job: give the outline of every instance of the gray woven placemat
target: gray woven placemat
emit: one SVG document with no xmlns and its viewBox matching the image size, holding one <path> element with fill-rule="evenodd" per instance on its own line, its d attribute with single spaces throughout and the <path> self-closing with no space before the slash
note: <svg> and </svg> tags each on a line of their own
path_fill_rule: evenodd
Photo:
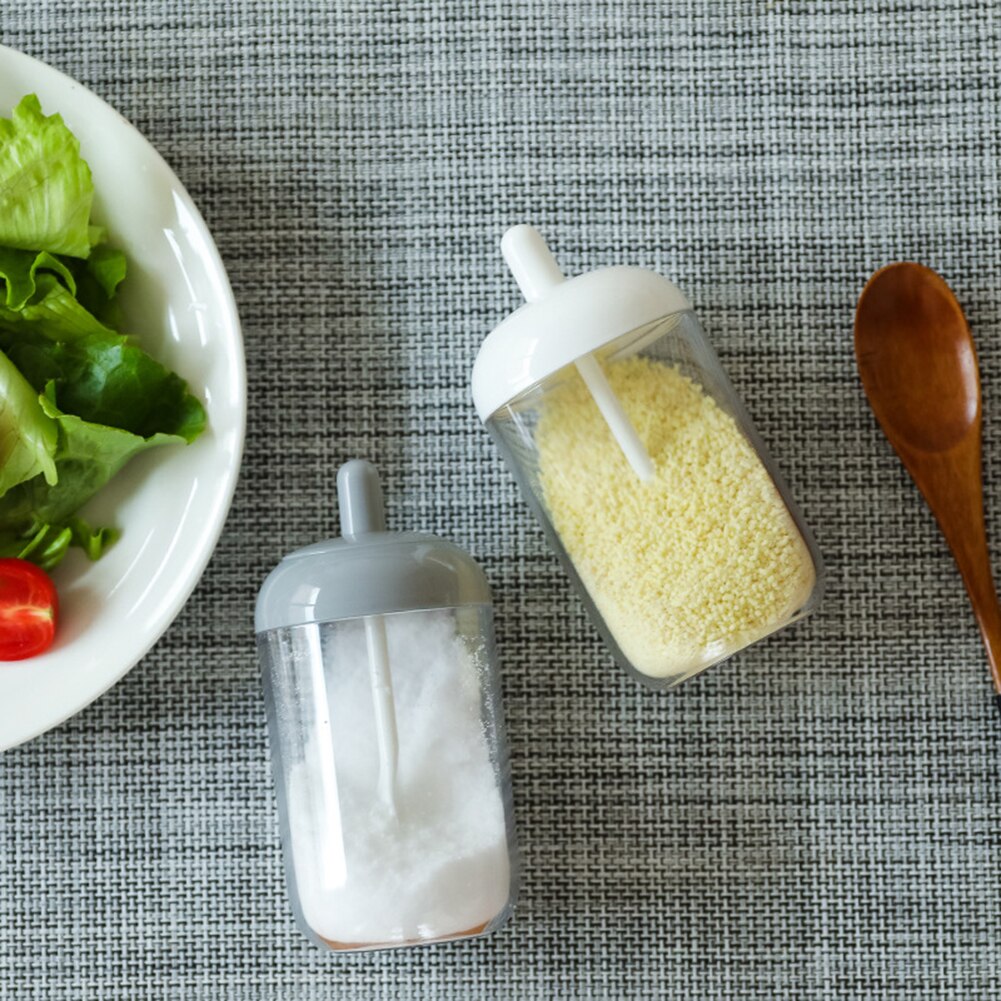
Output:
<svg viewBox="0 0 1001 1001">
<path fill-rule="evenodd" d="M 163 151 L 203 209 L 229 268 L 245 326 L 251 394 L 246 465 L 226 532 L 203 582 L 169 633 L 127 679 L 69 724 L 0 758 L 0 997 L 7 999 L 482 999 L 997 999 L 1001 910 L 998 733 L 981 649 L 955 571 L 929 517 L 877 431 L 857 387 L 850 341 L 853 304 L 867 274 L 889 259 L 917 258 L 943 271 L 962 299 L 977 335 L 985 386 L 989 528 L 1001 546 L 1001 249 L 999 220 L 1001 18 L 987 0 L 629 0 L 623 3 L 244 0 L 77 0 L 2 5 L 1 39 L 65 70 L 111 101 Z M 327 957 L 299 937 L 286 904 L 250 620 L 256 585 L 282 552 L 329 533 L 335 466 L 349 455 L 369 456 L 384 469 L 393 523 L 452 536 L 483 560 L 495 588 L 525 885 L 515 921 L 491 940 L 391 954 Z M 666 696 L 647 694 L 613 668 L 473 414 L 466 379 L 479 339 L 518 299 L 495 248 L 503 227 L 527 219 L 543 227 L 569 271 L 618 262 L 655 267 L 690 293 L 727 367 L 800 499 L 829 564 L 829 590 L 819 616 Z"/>
</svg>

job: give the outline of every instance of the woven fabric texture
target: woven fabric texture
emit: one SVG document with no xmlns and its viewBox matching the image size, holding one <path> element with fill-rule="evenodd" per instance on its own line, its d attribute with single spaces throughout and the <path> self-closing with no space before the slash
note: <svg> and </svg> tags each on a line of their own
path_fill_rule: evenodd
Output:
<svg viewBox="0 0 1001 1001">
<path fill-rule="evenodd" d="M 112 103 L 163 152 L 203 210 L 228 267 L 244 323 L 251 393 L 245 465 L 225 534 L 201 584 L 167 635 L 125 680 L 68 724 L 0 757 L 0 998 L 346 1000 L 596 999 L 995 999 L 1001 991 L 999 732 L 982 650 L 956 571 L 929 515 L 876 427 L 857 383 L 851 336 L 854 303 L 868 274 L 891 259 L 918 259 L 943 272 L 963 302 L 977 338 L 984 386 L 988 524 L 1001 558 L 1001 13 L 987 0 L 637 0 L 623 2 L 304 0 L 39 0 L 0 7 L 1 40 L 63 69 Z M 467 546 L 487 568 L 495 593 L 523 872 L 521 901 L 512 923 L 491 939 L 392 953 L 331 957 L 299 936 L 286 899 L 252 624 L 255 590 L 283 552 L 331 534 L 335 467 L 348 456 L 368 456 L 384 471 L 391 525 L 435 532 Z M 612 665 L 473 411 L 467 377 L 480 339 L 519 299 L 496 248 L 505 226 L 531 220 L 546 232 L 568 273 L 619 262 L 652 267 L 685 289 L 815 531 L 829 571 L 820 613 L 664 696 L 644 691 Z"/>
</svg>

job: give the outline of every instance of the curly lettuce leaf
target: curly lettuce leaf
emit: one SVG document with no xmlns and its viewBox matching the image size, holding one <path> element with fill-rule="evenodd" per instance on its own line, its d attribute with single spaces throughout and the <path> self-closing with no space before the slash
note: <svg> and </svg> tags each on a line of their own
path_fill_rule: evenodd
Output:
<svg viewBox="0 0 1001 1001">
<path fill-rule="evenodd" d="M 0 305 L 0 346 L 10 353 L 3 356 L 20 392 L 21 410 L 33 403 L 43 421 L 51 421 L 56 429 L 56 443 L 49 451 L 51 467 L 47 476 L 26 469 L 20 479 L 0 484 L 0 554 L 18 555 L 49 569 L 59 563 L 70 547 L 79 547 L 94 560 L 117 538 L 117 531 L 107 528 L 90 529 L 75 513 L 135 455 L 152 447 L 190 442 L 204 430 L 206 420 L 203 405 L 188 392 L 185 382 L 120 334 L 100 322 L 74 298 L 72 285 L 60 275 L 38 269 L 34 276 L 35 292 L 18 311 Z M 105 275 L 111 296 L 116 290 L 118 265 L 112 259 Z M 0 384 L 0 400 L 10 396 Z"/>
<path fill-rule="evenodd" d="M 104 246 L 94 247 L 93 252 L 84 264 L 85 274 L 94 281 L 106 300 L 113 298 L 119 286 L 126 276 L 127 270 L 127 261 L 123 252 L 115 248 Z M 85 308 L 89 308 L 83 297 L 78 295 L 81 303 Z"/>
<path fill-rule="evenodd" d="M 72 540 L 72 530 L 67 526 L 43 524 L 39 525 L 29 524 L 22 531 L 4 529 L 0 529 L 0 557 L 29 560 L 45 570 L 50 570 L 60 563 L 65 556 Z"/>
<path fill-rule="evenodd" d="M 45 412 L 37 393 L 6 355 L 0 353 L 0 494 L 4 494 L 24 482 L 37 478 L 47 485 L 55 483 L 57 475 L 54 459 L 58 440 L 58 427 L 54 419 Z"/>
<path fill-rule="evenodd" d="M 127 274 L 127 262 L 123 251 L 100 244 L 93 248 L 91 255 L 85 260 L 66 259 L 61 261 L 68 269 L 76 285 L 76 301 L 87 311 L 102 323 L 115 328 L 119 327 L 123 319 L 116 300 L 117 290 Z"/>
<path fill-rule="evenodd" d="M 144 439 L 160 433 L 177 436 L 185 442 L 191 442 L 206 428 L 205 408 L 188 392 L 186 382 L 129 340 L 94 319 L 52 275 L 42 275 L 36 280 L 43 297 L 18 312 L 0 309 L 0 346 L 39 394 L 51 382 L 55 384 L 61 409 L 91 423 L 122 429 Z"/>
<path fill-rule="evenodd" d="M 82 549 L 89 560 L 93 562 L 99 559 L 107 549 L 119 539 L 121 534 L 118 529 L 111 527 L 94 528 L 82 518 L 77 516 L 69 518 L 65 526 L 70 529 L 70 545 Z"/>
<path fill-rule="evenodd" d="M 6 287 L 6 295 L 0 299 L 0 303 L 6 310 L 21 311 L 38 290 L 38 282 L 39 272 L 51 272 L 62 279 L 72 295 L 77 293 L 77 282 L 70 269 L 61 261 L 45 251 L 37 253 L 4 247 L 0 247 L 0 276 Z"/>
<path fill-rule="evenodd" d="M 53 567 L 71 546 L 79 546 L 94 560 L 118 535 L 113 529 L 93 529 L 76 516 L 76 512 L 136 454 L 158 446 L 185 443 L 179 435 L 159 433 L 144 438 L 121 429 L 92 423 L 62 411 L 55 401 L 55 386 L 51 383 L 39 399 L 42 410 L 57 426 L 59 443 L 55 453 L 56 481 L 51 484 L 41 475 L 12 487 L 0 499 L 0 554 L 20 548 L 24 558 Z"/>
<path fill-rule="evenodd" d="M 80 517 L 71 517 L 63 524 L 31 524 L 21 531 L 0 530 L 0 557 L 10 557 L 29 560 L 47 571 L 58 565 L 66 555 L 71 545 L 82 549 L 89 560 L 96 561 L 121 536 L 117 529 L 109 528 L 94 529 Z"/>
<path fill-rule="evenodd" d="M 86 258 L 102 234 L 89 223 L 94 193 L 90 169 L 80 155 L 79 143 L 59 115 L 45 116 L 35 95 L 26 95 L 14 110 L 10 119 L 0 119 L 0 246 Z"/>
<path fill-rule="evenodd" d="M 34 291 L 31 299 L 16 310 L 0 304 L 0 331 L 5 330 L 12 334 L 28 336 L 34 333 L 43 335 L 51 341 L 72 341 L 90 334 L 112 337 L 120 336 L 111 328 L 100 322 L 77 301 L 73 290 L 64 286 L 55 275 L 37 269 L 34 278 Z"/>
</svg>

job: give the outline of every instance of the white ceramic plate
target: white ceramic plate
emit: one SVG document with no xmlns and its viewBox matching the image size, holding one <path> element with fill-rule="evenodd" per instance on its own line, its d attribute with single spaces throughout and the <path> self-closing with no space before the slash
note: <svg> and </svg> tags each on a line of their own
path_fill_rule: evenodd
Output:
<svg viewBox="0 0 1001 1001">
<path fill-rule="evenodd" d="M 123 538 L 94 565 L 75 550 L 54 573 L 62 613 L 55 646 L 43 656 L 17 663 L 0 663 L 0 749 L 8 748 L 43 732 L 85 707 L 118 680 L 150 649 L 181 609 L 201 575 L 216 544 L 232 498 L 241 459 L 246 409 L 245 365 L 237 311 L 224 269 L 206 226 L 178 179 L 139 133 L 103 101 L 75 81 L 25 55 L 0 46 L 0 113 L 4 118 L 25 93 L 37 93 L 46 114 L 60 113 L 81 142 L 82 154 L 91 167 L 96 193 L 94 217 L 108 228 L 111 242 L 127 252 L 130 270 L 121 295 L 129 329 L 154 356 L 179 372 L 207 408 L 209 430 L 191 446 L 155 449 L 133 460 L 83 512 L 95 522 L 120 526 Z"/>
</svg>

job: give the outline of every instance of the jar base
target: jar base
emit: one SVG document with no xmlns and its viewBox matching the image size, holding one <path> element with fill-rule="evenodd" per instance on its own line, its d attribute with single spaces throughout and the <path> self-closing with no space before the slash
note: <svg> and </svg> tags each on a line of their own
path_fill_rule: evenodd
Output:
<svg viewBox="0 0 1001 1001">
<path fill-rule="evenodd" d="M 482 935 L 497 921 L 496 917 L 468 929 L 428 939 L 409 939 L 397 941 L 372 942 L 364 943 L 351 943 L 328 939 L 318 935 L 317 940 L 333 951 L 343 952 L 358 951 L 369 951 L 382 949 L 401 948 L 420 945 L 427 945 L 445 942 Z"/>
</svg>

